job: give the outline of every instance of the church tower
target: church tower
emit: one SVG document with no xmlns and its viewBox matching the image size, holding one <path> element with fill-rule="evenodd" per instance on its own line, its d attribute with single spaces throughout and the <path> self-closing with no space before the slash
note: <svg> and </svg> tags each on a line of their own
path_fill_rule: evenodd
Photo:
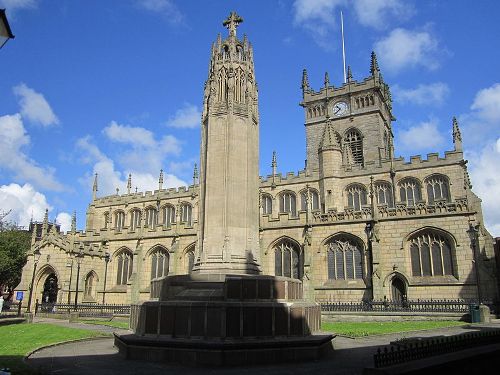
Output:
<svg viewBox="0 0 500 375">
<path fill-rule="evenodd" d="M 245 36 L 242 41 L 237 38 L 236 29 L 243 20 L 233 11 L 223 24 L 229 31 L 228 37 L 222 41 L 220 34 L 212 47 L 208 78 L 205 85 L 201 133 L 200 194 L 200 208 L 198 242 L 198 256 L 193 271 L 197 273 L 255 274 L 260 273 L 256 257 L 259 251 L 259 207 L 258 202 L 259 180 L 259 124 L 257 86 L 255 79 L 252 47 Z"/>
<path fill-rule="evenodd" d="M 305 115 L 307 168 L 310 172 L 320 169 L 320 153 L 326 126 L 332 128 L 326 134 L 334 132 L 339 136 L 339 145 L 342 151 L 342 166 L 346 169 L 364 168 L 366 165 L 375 164 L 392 157 L 393 137 L 391 121 L 395 120 L 392 115 L 392 101 L 389 87 L 384 81 L 378 65 L 376 55 L 372 51 L 370 69 L 370 76 L 359 82 L 353 80 L 350 67 L 348 71 L 347 82 L 338 87 L 333 87 L 325 77 L 325 85 L 317 93 L 310 87 L 306 71 L 304 69 L 302 81 L 303 100 L 300 104 L 304 107 Z"/>
</svg>

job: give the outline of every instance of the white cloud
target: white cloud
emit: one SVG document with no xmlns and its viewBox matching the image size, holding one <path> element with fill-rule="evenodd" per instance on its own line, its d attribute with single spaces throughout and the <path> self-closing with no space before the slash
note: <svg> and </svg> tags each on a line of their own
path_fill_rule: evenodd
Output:
<svg viewBox="0 0 500 375">
<path fill-rule="evenodd" d="M 397 20 L 404 20 L 409 18 L 415 12 L 411 4 L 398 0 L 356 0 L 354 3 L 354 9 L 357 15 L 359 21 L 362 25 L 372 27 L 379 29 L 383 28 Z"/>
<path fill-rule="evenodd" d="M 22 149 L 30 144 L 30 138 L 26 132 L 20 114 L 9 115 L 0 116 L 0 146 L 0 169 L 9 170 L 15 175 L 16 179 L 31 182 L 40 188 L 57 191 L 63 190 L 63 186 L 54 176 L 54 168 L 44 168 L 38 165 L 26 155 Z"/>
<path fill-rule="evenodd" d="M 392 73 L 396 73 L 404 68 L 420 66 L 433 70 L 439 66 L 438 56 L 439 52 L 439 44 L 436 38 L 428 31 L 414 31 L 401 28 L 396 28 L 385 38 L 380 40 L 375 43 L 374 48 L 380 60 L 382 67 Z"/>
<path fill-rule="evenodd" d="M 38 5 L 36 0 L 0 0 L 0 8 L 4 8 L 10 13 L 12 13 L 20 9 L 29 9 L 34 8 Z"/>
<path fill-rule="evenodd" d="M 31 217 L 36 221 L 43 220 L 45 209 L 51 210 L 52 208 L 47 202 L 45 195 L 36 191 L 32 185 L 28 184 L 21 186 L 19 184 L 11 183 L 12 184 L 0 186 L 0 209 L 4 211 L 12 210 L 8 216 L 5 219 L 16 223 L 21 226 L 28 227 Z"/>
<path fill-rule="evenodd" d="M 445 140 L 438 129 L 438 125 L 436 119 L 431 119 L 430 121 L 424 122 L 405 130 L 403 129 L 399 131 L 399 140 L 400 146 L 406 150 L 411 151 L 429 150 L 442 145 Z"/>
<path fill-rule="evenodd" d="M 415 89 L 406 89 L 402 88 L 397 85 L 392 86 L 391 89 L 395 101 L 401 103 L 410 103 L 420 105 L 426 105 L 428 104 L 438 106 L 442 105 L 444 101 L 448 96 L 450 91 L 448 85 L 442 82 L 436 82 L 438 83 L 424 84 L 419 84 Z"/>
<path fill-rule="evenodd" d="M 114 161 L 106 155 L 93 143 L 91 138 L 88 136 L 78 140 L 76 144 L 77 148 L 83 151 L 82 161 L 88 164 L 93 164 L 92 173 L 89 173 L 80 180 L 90 193 L 93 184 L 94 174 L 98 173 L 98 196 L 103 196 L 115 194 L 118 187 L 120 194 L 126 193 L 128 174 L 132 173 L 132 192 L 135 191 L 135 186 L 140 191 L 154 190 L 158 188 L 158 181 L 160 166 L 153 172 L 148 172 L 151 168 L 151 163 L 161 162 L 161 158 L 153 160 L 151 154 L 141 155 L 133 151 L 129 151 L 134 155 L 128 159 L 130 163 L 125 163 L 126 168 L 121 171 L 117 170 L 116 166 Z M 172 174 L 164 173 L 164 188 L 186 186 L 186 183 Z"/>
<path fill-rule="evenodd" d="M 473 103 L 471 107 L 472 110 L 476 111 L 477 116 L 478 116 L 482 119 L 489 121 L 500 121 L 500 83 L 496 83 L 490 87 L 480 90 L 476 95 Z"/>
<path fill-rule="evenodd" d="M 466 155 L 469 160 L 469 168 L 471 180 L 473 187 L 473 191 L 481 198 L 485 224 L 493 236 L 500 236 L 500 210 L 497 209 L 500 207 L 500 174 L 498 173 L 500 162 L 500 137 L 493 142 L 490 142 L 486 145 L 478 152 L 471 152 Z"/>
<path fill-rule="evenodd" d="M 38 123 L 44 126 L 56 125 L 59 124 L 59 120 L 55 114 L 47 101 L 42 94 L 38 93 L 24 84 L 23 82 L 13 88 L 14 94 L 19 97 L 19 103 L 21 107 L 21 112 L 22 116 L 35 123 Z"/>
<path fill-rule="evenodd" d="M 137 147 L 140 146 L 150 147 L 155 146 L 156 143 L 152 132 L 144 128 L 117 124 L 115 121 L 112 121 L 109 126 L 103 129 L 104 134 L 111 140 L 115 142 L 130 144 Z"/>
<path fill-rule="evenodd" d="M 311 34 L 318 45 L 327 50 L 332 48 L 333 44 L 339 44 L 338 37 L 331 39 L 331 34 L 340 22 L 340 10 L 344 9 L 344 16 L 349 20 L 351 9 L 361 25 L 379 29 L 392 24 L 396 21 L 405 20 L 409 18 L 413 13 L 413 7 L 409 4 L 401 0 L 356 0 L 352 1 L 346 0 L 295 0 L 293 5 L 294 23 L 304 28 Z"/>
<path fill-rule="evenodd" d="M 70 214 L 65 212 L 62 212 L 57 215 L 56 219 L 56 223 L 61 225 L 60 226 L 60 230 L 63 232 L 67 232 L 71 230 L 71 223 L 72 219 Z"/>
<path fill-rule="evenodd" d="M 174 3 L 170 0 L 137 0 L 137 4 L 141 7 L 149 11 L 160 14 L 166 18 L 171 24 L 177 24 L 182 23 L 184 19 L 183 15 Z"/>
<path fill-rule="evenodd" d="M 167 126 L 179 128 L 194 128 L 198 127 L 200 123 L 201 113 L 197 106 L 193 105 L 189 103 L 185 103 L 183 108 L 177 110 L 174 116 L 170 118 L 166 121 Z"/>
</svg>

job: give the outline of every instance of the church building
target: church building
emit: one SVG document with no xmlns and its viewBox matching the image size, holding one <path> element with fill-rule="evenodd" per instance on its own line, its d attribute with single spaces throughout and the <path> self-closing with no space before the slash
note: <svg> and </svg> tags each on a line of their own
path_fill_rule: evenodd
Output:
<svg viewBox="0 0 500 375">
<path fill-rule="evenodd" d="M 246 147 L 250 138 L 258 145 L 259 127 L 258 95 L 252 46 L 246 37 L 236 38 L 236 28 L 243 20 L 234 13 L 223 23 L 230 31 L 226 38 L 218 37 L 211 47 L 208 77 L 204 87 L 201 125 L 200 170 L 221 177 L 218 187 L 199 184 L 207 177 L 195 169 L 191 186 L 163 189 L 163 171 L 159 174 L 158 189 L 139 193 L 132 190 L 132 178 L 129 174 L 126 192 L 108 196 L 98 196 L 98 175 L 95 176 L 92 198 L 87 210 L 85 230 L 77 231 L 75 215 L 70 232 L 65 234 L 49 222 L 47 212 L 42 223 L 34 223 L 31 248 L 18 290 L 43 302 L 73 303 L 78 295 L 78 303 L 101 303 L 128 304 L 150 299 L 151 281 L 169 275 L 188 274 L 200 264 L 202 230 L 215 234 L 205 240 L 218 246 L 251 249 L 254 259 L 240 263 L 252 266 L 251 273 L 282 276 L 301 280 L 307 297 L 311 300 L 326 300 L 350 302 L 387 299 L 395 301 L 423 299 L 496 299 L 497 293 L 493 239 L 484 226 L 480 199 L 473 192 L 463 154 L 461 133 L 456 118 L 449 122 L 455 148 L 441 157 L 436 153 L 404 159 L 395 157 L 391 92 L 380 71 L 375 53 L 367 57 L 367 76 L 356 80 L 348 69 L 345 83 L 333 86 L 326 73 L 323 87 L 314 88 L 309 85 L 306 69 L 302 73 L 302 100 L 299 104 L 304 111 L 306 167 L 297 173 L 278 174 L 277 155 L 272 157 L 272 173 L 257 179 L 259 162 L 258 148 Z M 246 235 L 244 230 L 215 235 L 226 219 L 223 206 L 237 203 L 260 215 L 259 229 L 247 231 L 258 235 Z M 240 179 L 228 186 L 223 178 L 225 170 L 239 167 L 237 161 L 223 163 L 223 152 L 247 157 L 249 167 L 239 172 Z M 200 199 L 212 189 L 224 189 L 226 198 L 220 200 Z M 248 221 L 243 216 L 230 219 L 245 229 Z M 230 136 L 235 149 L 224 149 L 224 140 Z M 217 151 L 208 151 L 207 144 L 218 144 Z M 213 262 L 235 262 L 224 258 Z M 241 197 L 242 190 L 254 192 Z M 230 131 L 236 126 L 242 129 L 238 132 Z"/>
</svg>

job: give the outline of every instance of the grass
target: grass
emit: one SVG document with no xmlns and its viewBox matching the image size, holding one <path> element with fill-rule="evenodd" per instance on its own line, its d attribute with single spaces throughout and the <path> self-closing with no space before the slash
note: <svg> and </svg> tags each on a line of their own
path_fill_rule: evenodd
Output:
<svg viewBox="0 0 500 375">
<path fill-rule="evenodd" d="M 96 337 L 106 335 L 100 332 L 63 327 L 51 324 L 41 323 L 33 324 L 17 324 L 0 326 L 0 363 L 0 369 L 6 367 L 10 368 L 12 374 L 36 374 L 36 372 L 23 362 L 23 358 L 32 351 L 45 346 L 72 340 Z"/>
<path fill-rule="evenodd" d="M 466 323 L 458 321 L 402 321 L 398 322 L 322 322 L 322 330 L 346 336 L 357 337 L 402 332 L 421 330 L 435 329 L 447 327 L 462 326 L 466 324 Z"/>
<path fill-rule="evenodd" d="M 108 320 L 88 319 L 82 319 L 78 320 L 79 323 L 90 324 L 108 326 L 116 328 L 124 329 L 128 329 L 129 327 L 129 322 L 124 320 Z"/>
</svg>

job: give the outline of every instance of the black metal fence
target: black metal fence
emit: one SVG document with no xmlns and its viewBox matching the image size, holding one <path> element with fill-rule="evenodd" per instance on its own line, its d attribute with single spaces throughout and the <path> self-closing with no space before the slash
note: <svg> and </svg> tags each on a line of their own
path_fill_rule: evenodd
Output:
<svg viewBox="0 0 500 375">
<path fill-rule="evenodd" d="M 405 312 L 438 313 L 469 313 L 469 305 L 477 303 L 477 301 L 461 299 L 451 300 L 435 300 L 431 299 L 427 300 L 422 300 L 418 299 L 416 300 L 395 301 L 385 300 L 359 301 L 357 302 L 340 302 L 316 300 L 320 304 L 322 312 Z M 494 315 L 498 309 L 498 303 L 488 302 L 482 302 L 488 306 Z"/>
<path fill-rule="evenodd" d="M 395 345 L 391 345 L 390 348 L 386 347 L 382 350 L 379 348 L 374 356 L 374 365 L 376 368 L 385 367 L 433 356 L 436 356 L 477 346 L 493 344 L 500 342 L 500 330 L 487 331 L 468 333 L 459 335 L 436 338 L 432 338 L 418 342 L 406 342 L 402 341 Z"/>
<path fill-rule="evenodd" d="M 79 304 L 75 306 L 74 304 L 54 303 L 40 303 L 36 300 L 35 309 L 35 314 L 39 313 L 54 314 L 68 314 L 72 312 L 78 312 L 80 317 L 111 317 L 115 315 L 130 315 L 130 305 L 120 304 Z"/>
<path fill-rule="evenodd" d="M 3 305 L 2 310 L 0 314 L 1 317 L 21 317 L 22 315 L 22 301 L 16 302 L 5 301 Z"/>
</svg>

